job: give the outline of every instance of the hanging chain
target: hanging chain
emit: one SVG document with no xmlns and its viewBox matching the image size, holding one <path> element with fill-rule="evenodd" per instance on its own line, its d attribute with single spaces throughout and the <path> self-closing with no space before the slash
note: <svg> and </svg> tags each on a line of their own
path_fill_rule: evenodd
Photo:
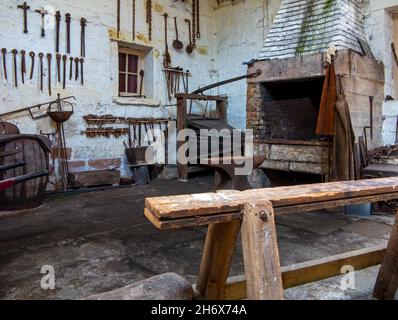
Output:
<svg viewBox="0 0 398 320">
<path fill-rule="evenodd" d="M 135 41 L 136 33 L 136 1 L 134 0 L 132 2 L 132 37 L 133 41 Z"/>
<path fill-rule="evenodd" d="M 147 0 L 146 15 L 146 22 L 148 26 L 148 37 L 149 41 L 152 41 L 152 0 Z"/>
</svg>

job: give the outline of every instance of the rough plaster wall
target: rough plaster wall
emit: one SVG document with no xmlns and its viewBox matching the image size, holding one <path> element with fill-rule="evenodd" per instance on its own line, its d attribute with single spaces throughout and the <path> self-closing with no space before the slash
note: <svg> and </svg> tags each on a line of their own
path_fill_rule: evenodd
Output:
<svg viewBox="0 0 398 320">
<path fill-rule="evenodd" d="M 215 10 L 216 20 L 216 35 L 217 43 L 215 63 L 216 67 L 216 73 L 219 80 L 231 78 L 239 75 L 246 74 L 248 67 L 242 64 L 258 57 L 259 53 L 263 46 L 265 38 L 272 24 L 273 19 L 280 5 L 281 0 L 238 0 L 232 5 L 219 8 Z M 227 94 L 229 98 L 228 103 L 228 119 L 231 125 L 242 129 L 246 128 L 246 95 L 247 87 L 245 81 L 241 81 L 234 84 L 222 87 L 213 93 Z"/>
<path fill-rule="evenodd" d="M 367 0 L 365 4 L 365 26 L 369 38 L 369 42 L 376 59 L 377 59 L 383 62 L 385 66 L 386 81 L 385 86 L 385 95 L 394 95 L 393 87 L 397 85 L 396 80 L 393 76 L 394 63 L 391 51 L 391 43 L 393 40 L 393 25 L 392 12 L 398 9 L 398 0 Z M 396 137 L 396 128 L 398 112 L 398 101 L 384 102 L 383 113 L 385 120 L 383 124 L 383 136 L 384 144 L 387 145 L 394 144 Z M 398 99 L 398 95 L 393 98 Z"/>
<path fill-rule="evenodd" d="M 32 0 L 28 2 L 31 7 L 29 14 L 29 34 L 22 34 L 22 11 L 16 8 L 21 1 L 8 0 L 0 2 L 0 46 L 10 50 L 14 49 L 55 54 L 55 30 L 46 30 L 47 36 L 44 40 L 40 36 L 40 16 L 33 11 L 45 5 L 48 10 L 60 10 L 63 17 L 61 25 L 61 40 L 65 39 L 65 28 L 64 15 L 69 11 L 72 15 L 72 56 L 78 56 L 80 51 L 80 18 L 85 17 L 88 21 L 86 37 L 85 86 L 81 87 L 79 82 L 68 82 L 65 92 L 60 86 L 56 87 L 55 78 L 56 74 L 55 61 L 52 66 L 53 92 L 52 98 L 48 96 L 45 77 L 45 91 L 41 93 L 38 87 L 38 64 L 36 64 L 36 73 L 34 79 L 17 88 L 13 87 L 11 55 L 8 59 L 8 67 L 9 81 L 5 82 L 2 70 L 0 72 L 0 113 L 2 113 L 55 99 L 58 92 L 63 96 L 75 95 L 78 100 L 74 115 L 65 127 L 68 146 L 73 148 L 72 160 L 81 160 L 106 159 L 124 157 L 123 138 L 104 138 L 88 139 L 80 133 L 87 128 L 82 116 L 89 114 L 111 114 L 127 117 L 167 117 L 170 113 L 175 114 L 175 108 L 153 108 L 142 106 L 123 106 L 114 104 L 112 99 L 117 91 L 117 43 L 110 41 L 110 35 L 115 35 L 116 23 L 116 1 L 102 0 L 71 0 L 67 1 L 55 0 Z M 164 20 L 162 13 L 166 10 L 171 18 L 178 15 L 180 38 L 187 45 L 188 33 L 184 19 L 191 17 L 191 6 L 186 6 L 179 1 L 157 0 L 154 4 L 153 20 L 154 20 L 153 42 L 149 43 L 146 38 L 147 32 L 145 21 L 144 1 L 137 1 L 137 36 L 139 44 L 154 46 L 152 59 L 153 69 L 149 76 L 154 80 L 153 98 L 161 100 L 162 104 L 169 104 L 166 98 L 166 89 L 162 65 L 164 49 Z M 207 1 L 201 1 L 202 39 L 197 41 L 198 49 L 191 57 L 183 51 L 179 53 L 173 50 L 171 43 L 175 36 L 173 19 L 169 19 L 169 46 L 174 66 L 180 66 L 191 71 L 194 75 L 191 80 L 191 89 L 211 82 L 211 72 L 214 68 L 214 37 L 212 11 Z M 16 119 L 10 119 L 25 133 L 54 132 L 49 119 L 33 122 L 28 116 L 21 115 Z M 121 38 L 131 40 L 131 0 L 122 0 Z M 62 42 L 61 50 L 64 55 L 66 45 Z M 30 72 L 30 58 L 27 67 Z M 87 166 L 79 169 L 91 169 Z M 45 62 L 45 73 L 48 66 Z"/>
</svg>

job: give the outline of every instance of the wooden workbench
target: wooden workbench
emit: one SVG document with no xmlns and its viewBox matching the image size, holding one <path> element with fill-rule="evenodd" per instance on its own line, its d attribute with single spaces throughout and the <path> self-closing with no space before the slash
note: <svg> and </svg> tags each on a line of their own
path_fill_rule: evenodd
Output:
<svg viewBox="0 0 398 320">
<path fill-rule="evenodd" d="M 197 286 L 198 295 L 202 298 L 211 299 L 242 298 L 263 299 L 283 299 L 283 288 L 328 278 L 340 274 L 341 267 L 348 264 L 353 266 L 358 270 L 380 264 L 387 247 L 369 248 L 341 256 L 331 257 L 285 269 L 280 267 L 274 216 L 284 214 L 289 214 L 341 207 L 351 205 L 398 199 L 398 178 L 379 179 L 286 187 L 244 191 L 223 191 L 216 193 L 210 193 L 146 199 L 145 215 L 158 229 L 173 229 L 209 225 Z M 227 281 L 236 241 L 241 228 L 245 264 L 246 278 Z M 390 260 L 388 270 L 394 265 Z"/>
</svg>

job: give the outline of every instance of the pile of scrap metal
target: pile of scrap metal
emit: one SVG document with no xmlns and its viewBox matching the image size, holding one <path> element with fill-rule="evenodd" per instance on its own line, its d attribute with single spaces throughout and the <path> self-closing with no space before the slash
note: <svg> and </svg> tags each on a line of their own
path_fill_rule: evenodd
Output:
<svg viewBox="0 0 398 320">
<path fill-rule="evenodd" d="M 27 135 L 19 134 L 18 128 L 8 123 L 0 122 L 0 211 L 17 210 L 28 209 L 36 207 L 42 204 L 48 181 L 49 169 L 49 164 L 50 142 L 45 137 L 34 135 Z"/>
</svg>

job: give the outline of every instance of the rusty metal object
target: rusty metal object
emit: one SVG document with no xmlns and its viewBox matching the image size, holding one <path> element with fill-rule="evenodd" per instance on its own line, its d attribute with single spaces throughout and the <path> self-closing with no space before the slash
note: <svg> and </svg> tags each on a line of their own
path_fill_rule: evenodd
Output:
<svg viewBox="0 0 398 320">
<path fill-rule="evenodd" d="M 61 63 L 62 55 L 58 53 L 57 55 L 56 53 L 56 57 L 57 71 L 57 82 L 60 83 L 61 81 Z"/>
<path fill-rule="evenodd" d="M 80 67 L 81 79 L 81 85 L 84 85 L 84 59 L 82 58 L 79 59 L 80 63 Z"/>
<path fill-rule="evenodd" d="M 196 35 L 197 39 L 200 39 L 201 38 L 200 23 L 200 2 L 201 1 L 197 0 L 197 13 L 196 11 L 197 19 L 197 31 Z"/>
<path fill-rule="evenodd" d="M 132 40 L 135 41 L 136 33 L 136 1 L 134 0 L 132 0 Z"/>
<path fill-rule="evenodd" d="M 145 74 L 144 70 L 141 70 L 140 73 L 140 85 L 139 98 L 143 98 L 144 97 L 142 93 L 143 93 L 143 85 Z"/>
<path fill-rule="evenodd" d="M 70 99 L 76 100 L 77 99 L 73 96 L 68 96 L 70 97 L 60 98 L 58 99 L 53 101 L 47 102 L 29 107 L 20 109 L 2 114 L 0 114 L 0 119 L 14 115 L 21 113 L 28 112 L 33 120 L 37 120 L 42 119 L 47 117 L 48 115 L 47 113 L 40 115 L 35 115 L 37 111 L 41 110 L 42 109 L 48 109 L 48 107 L 59 102 L 71 105 Z M 0 130 L 1 130 L 3 122 L 0 121 Z"/>
<path fill-rule="evenodd" d="M 18 83 L 17 66 L 17 58 L 18 50 L 14 49 L 11 51 L 13 55 L 13 60 L 14 76 L 14 81 L 15 87 L 18 87 Z"/>
<path fill-rule="evenodd" d="M 33 78 L 35 63 L 35 54 L 34 52 L 30 52 L 29 55 L 31 58 L 31 65 L 30 80 L 34 79 Z"/>
<path fill-rule="evenodd" d="M 63 88 L 65 91 L 66 87 L 66 69 L 67 59 L 68 59 L 66 55 L 63 55 L 62 59 L 63 61 Z"/>
<path fill-rule="evenodd" d="M 72 57 L 69 58 L 70 64 L 69 79 L 70 80 L 72 80 L 73 76 L 73 66 L 74 58 Z"/>
<path fill-rule="evenodd" d="M 2 56 L 3 64 L 4 76 L 7 81 L 8 76 L 7 78 L 7 59 L 6 61 L 7 54 L 7 50 L 6 48 L 2 48 Z"/>
<path fill-rule="evenodd" d="M 43 91 L 43 80 L 44 74 L 43 59 L 44 55 L 41 51 L 39 54 L 40 64 L 40 91 Z"/>
<path fill-rule="evenodd" d="M 18 8 L 23 10 L 23 22 L 24 28 L 23 32 L 27 34 L 28 32 L 28 11 L 30 8 L 30 6 L 26 4 L 28 3 L 26 2 L 25 1 L 23 5 L 18 5 Z"/>
<path fill-rule="evenodd" d="M 163 63 L 163 66 L 166 68 L 170 67 L 171 63 L 171 57 L 169 52 L 168 41 L 168 14 L 166 13 L 164 13 L 165 31 L 165 51 Z"/>
<path fill-rule="evenodd" d="M 196 39 L 197 31 L 196 32 L 197 25 L 196 27 L 197 22 L 197 18 L 196 14 L 197 8 L 197 1 L 199 0 L 192 0 L 192 44 L 195 49 L 196 47 Z"/>
<path fill-rule="evenodd" d="M 228 84 L 242 80 L 254 77 L 257 77 L 261 75 L 262 74 L 261 70 L 257 70 L 256 72 L 246 75 L 237 77 L 227 80 L 216 83 L 199 89 L 191 93 L 194 94 L 203 94 L 203 92 Z"/>
<path fill-rule="evenodd" d="M 152 41 L 152 31 L 153 25 L 152 8 L 152 0 L 147 0 L 146 3 L 146 22 L 148 29 L 148 37 L 149 41 Z"/>
<path fill-rule="evenodd" d="M 60 52 L 60 29 L 61 15 L 60 11 L 57 11 L 55 16 L 56 20 L 56 53 Z"/>
<path fill-rule="evenodd" d="M 117 38 L 121 37 L 120 36 L 120 32 L 121 16 L 121 0 L 117 0 Z"/>
<path fill-rule="evenodd" d="M 21 74 L 22 84 L 26 83 L 25 82 L 26 65 L 26 52 L 25 50 L 21 50 L 20 55 L 21 53 Z"/>
<path fill-rule="evenodd" d="M 35 12 L 41 15 L 41 37 L 44 38 L 46 36 L 45 31 L 45 17 L 48 13 L 48 11 L 43 8 L 41 9 L 35 10 Z"/>
<path fill-rule="evenodd" d="M 67 49 L 67 53 L 70 54 L 71 50 L 71 28 L 70 30 L 71 24 L 71 15 L 72 14 L 68 13 L 65 15 L 66 29 L 66 39 Z"/>
<path fill-rule="evenodd" d="M 52 56 L 49 52 L 47 55 L 48 69 L 48 92 L 50 97 L 52 94 L 52 90 L 51 75 L 52 75 L 51 68 L 52 60 Z"/>
<path fill-rule="evenodd" d="M 176 38 L 173 42 L 173 47 L 178 50 L 181 50 L 184 46 L 184 45 L 179 39 L 179 34 L 178 29 L 177 18 L 175 15 L 174 20 L 175 28 Z"/>
<path fill-rule="evenodd" d="M 81 57 L 85 57 L 86 56 L 85 47 L 85 31 L 87 23 L 87 20 L 85 18 L 81 18 Z"/>
<path fill-rule="evenodd" d="M 188 25 L 189 31 L 189 43 L 186 48 L 186 52 L 189 54 L 193 54 L 192 53 L 194 49 L 194 45 L 192 41 L 192 34 L 191 21 L 189 19 L 185 19 L 185 21 Z"/>
<path fill-rule="evenodd" d="M 80 60 L 79 58 L 75 58 L 75 81 L 77 81 L 79 77 L 79 66 Z"/>
</svg>

